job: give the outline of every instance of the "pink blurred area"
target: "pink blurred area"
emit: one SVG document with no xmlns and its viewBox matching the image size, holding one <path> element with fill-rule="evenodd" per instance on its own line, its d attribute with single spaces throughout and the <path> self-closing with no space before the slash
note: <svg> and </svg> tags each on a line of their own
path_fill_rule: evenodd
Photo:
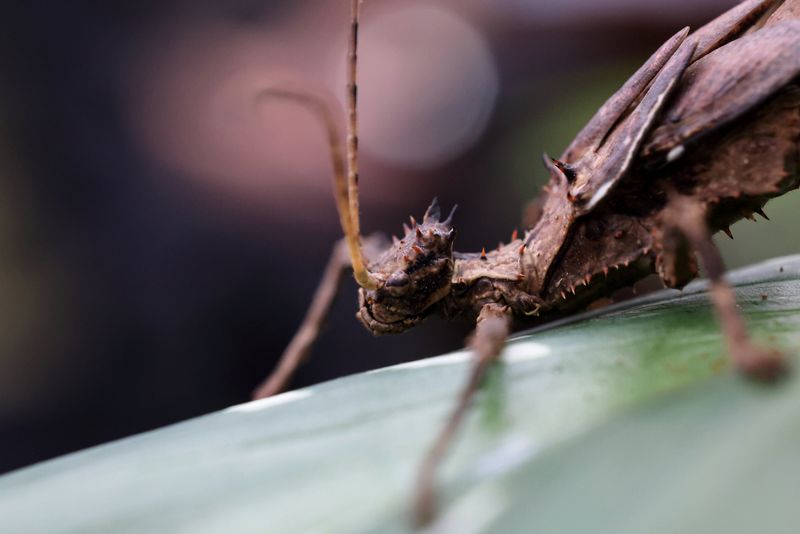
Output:
<svg viewBox="0 0 800 534">
<path fill-rule="evenodd" d="M 138 47 L 123 80 L 126 91 L 131 130 L 145 155 L 165 165 L 185 179 L 182 187 L 195 187 L 207 194 L 228 196 L 282 220 L 315 218 L 316 210 L 297 210 L 294 205 L 317 206 L 330 204 L 330 161 L 320 126 L 306 109 L 284 101 L 256 102 L 258 91 L 269 87 L 292 88 L 326 97 L 343 126 L 343 92 L 348 13 L 334 2 L 310 2 L 286 13 L 279 27 L 263 23 L 244 26 L 226 19 L 170 17 L 150 30 L 147 42 Z M 379 205 L 401 205 L 403 189 L 420 187 L 424 177 L 407 169 L 433 169 L 459 157 L 474 144 L 486 127 L 498 91 L 499 75 L 485 33 L 452 5 L 424 2 L 375 2 L 367 7 L 370 16 L 363 26 L 360 77 L 361 146 L 366 160 L 364 200 Z"/>
<path fill-rule="evenodd" d="M 257 105 L 255 95 L 264 87 L 300 88 L 326 97 L 342 116 L 348 5 L 328 0 L 298 3 L 296 8 L 287 8 L 279 26 L 266 19 L 248 24 L 207 13 L 186 16 L 184 4 L 149 28 L 120 79 L 126 93 L 131 132 L 147 157 L 172 169 L 184 182 L 181 187 L 195 187 L 204 194 L 231 197 L 238 206 L 272 214 L 276 219 L 306 222 L 319 210 L 296 210 L 296 203 L 317 207 L 330 204 L 329 161 L 320 127 L 305 110 L 282 102 Z M 517 48 L 538 40 L 534 33 L 571 32 L 601 24 L 656 26 L 680 25 L 687 12 L 712 13 L 730 3 L 721 0 L 698 3 L 619 0 L 603 2 L 577 0 L 555 3 L 536 1 L 383 1 L 368 2 L 363 26 L 360 74 L 360 109 L 365 170 L 364 197 L 372 205 L 402 207 L 404 190 L 424 188 L 429 177 L 416 171 L 434 170 L 462 156 L 484 134 L 502 81 L 493 44 L 513 31 Z M 564 56 L 564 44 L 572 54 L 585 40 L 577 33 L 574 39 L 542 39 L 543 46 L 519 54 L 535 63 Z"/>
<path fill-rule="evenodd" d="M 331 191 L 330 165 L 322 130 L 307 110 L 278 100 L 259 104 L 255 96 L 265 86 L 297 87 L 329 98 L 343 125 L 344 63 L 349 13 L 348 0 L 179 0 L 103 3 L 48 1 L 8 5 L 0 28 L 0 265 L 0 471 L 241 402 L 274 364 L 303 315 L 333 242 L 340 237 Z M 681 26 L 701 24 L 734 3 L 722 0 L 567 0 L 368 0 L 364 3 L 360 69 L 363 225 L 366 231 L 397 232 L 410 213 L 419 215 L 434 195 L 447 207 L 457 203 L 458 249 L 479 249 L 507 238 L 544 176 L 539 164 L 541 151 L 558 152 L 606 96 L 665 38 Z M 355 321 L 355 286 L 348 281 L 314 359 L 298 374 L 296 386 L 458 348 L 467 330 L 433 321 L 401 337 L 373 338 Z"/>
</svg>

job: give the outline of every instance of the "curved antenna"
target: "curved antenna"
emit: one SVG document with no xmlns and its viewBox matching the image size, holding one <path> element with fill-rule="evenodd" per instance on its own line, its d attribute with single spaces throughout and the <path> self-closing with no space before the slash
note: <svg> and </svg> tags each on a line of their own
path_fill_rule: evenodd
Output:
<svg viewBox="0 0 800 534">
<path fill-rule="evenodd" d="M 367 289 L 375 289 L 378 285 L 375 277 L 366 268 L 360 241 L 360 233 L 358 227 L 358 215 L 353 216 L 351 211 L 353 203 L 349 198 L 348 183 L 345 175 L 346 169 L 341 142 L 333 115 L 326 101 L 314 95 L 298 91 L 278 88 L 268 88 L 258 92 L 255 97 L 257 101 L 263 98 L 276 98 L 294 101 L 312 112 L 321 122 L 327 135 L 334 176 L 334 194 L 341 225 L 347 244 L 355 278 L 359 285 Z M 358 205 L 356 200 L 356 210 Z"/>
<path fill-rule="evenodd" d="M 347 141 L 346 145 L 347 155 L 349 211 L 351 219 L 351 227 L 352 233 L 356 238 L 360 237 L 359 196 L 358 187 L 359 176 L 358 155 L 357 104 L 358 89 L 357 80 L 357 56 L 360 6 L 362 0 L 351 0 L 350 36 L 348 41 L 347 64 Z M 357 268 L 352 246 L 350 255 L 353 256 L 353 263 L 354 275 L 360 286 L 369 289 L 375 289 L 377 285 L 376 278 L 364 267 L 359 248 L 359 268 Z"/>
</svg>

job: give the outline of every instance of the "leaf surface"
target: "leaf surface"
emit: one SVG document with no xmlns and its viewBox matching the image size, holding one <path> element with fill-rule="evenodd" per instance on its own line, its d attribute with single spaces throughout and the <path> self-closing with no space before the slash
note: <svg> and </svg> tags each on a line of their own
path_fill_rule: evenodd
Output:
<svg viewBox="0 0 800 534">
<path fill-rule="evenodd" d="M 439 478 L 443 514 L 432 530 L 447 532 L 794 532 L 798 523 L 797 486 L 800 475 L 800 384 L 796 373 L 773 389 L 750 384 L 729 370 L 715 318 L 699 281 L 680 291 L 665 291 L 518 336 L 507 345 L 503 363 L 494 368 Z M 0 477 L 0 532 L 407 532 L 407 511 L 415 468 L 450 408 L 468 370 L 468 353 L 459 352 L 350 377 L 247 404 L 53 460 Z M 800 342 L 800 255 L 770 260 L 730 275 L 756 340 L 782 348 L 796 361 Z"/>
</svg>

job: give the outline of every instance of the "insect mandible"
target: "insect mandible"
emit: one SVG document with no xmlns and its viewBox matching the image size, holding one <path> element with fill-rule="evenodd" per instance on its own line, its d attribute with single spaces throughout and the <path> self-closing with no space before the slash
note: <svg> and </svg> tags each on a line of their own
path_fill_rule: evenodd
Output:
<svg viewBox="0 0 800 534">
<path fill-rule="evenodd" d="M 698 275 L 697 253 L 711 282 L 710 293 L 733 365 L 748 377 L 770 382 L 786 371 L 784 357 L 777 351 L 755 345 L 749 339 L 731 288 L 723 281 L 724 265 L 710 237 L 741 218 L 761 214 L 766 201 L 800 186 L 800 0 L 747 0 L 692 33 L 685 27 L 663 44 L 594 115 L 559 158 L 543 157 L 551 178 L 537 201 L 540 215 L 524 232 L 494 250 L 471 253 L 454 252 L 453 212 L 443 219 L 435 199 L 419 223 L 412 219 L 402 238 L 389 243 L 377 236 L 360 237 L 356 66 L 360 0 L 352 0 L 347 69 L 347 135 L 344 150 L 334 118 L 325 102 L 312 95 L 276 88 L 264 90 L 258 97 L 292 99 L 309 108 L 323 121 L 328 137 L 334 172 L 335 196 L 344 238 L 335 248 L 307 315 L 276 368 L 254 395 L 257 399 L 283 391 L 296 368 L 308 355 L 337 291 L 342 273 L 351 268 L 360 287 L 358 318 L 374 334 L 401 333 L 435 313 L 448 319 L 466 318 L 476 324 L 470 343 L 474 353 L 472 370 L 453 411 L 421 465 L 415 490 L 414 521 L 420 526 L 433 518 L 435 472 L 490 364 L 498 358 L 513 326 L 539 323 L 581 310 L 596 300 L 656 272 L 667 287 L 681 287 Z"/>
</svg>

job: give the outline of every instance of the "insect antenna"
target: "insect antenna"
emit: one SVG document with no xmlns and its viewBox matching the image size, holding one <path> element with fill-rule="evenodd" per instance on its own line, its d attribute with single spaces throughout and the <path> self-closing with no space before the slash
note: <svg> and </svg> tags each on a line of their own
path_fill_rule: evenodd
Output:
<svg viewBox="0 0 800 534">
<path fill-rule="evenodd" d="M 347 63 L 347 141 L 346 145 L 347 155 L 347 178 L 349 209 L 351 220 L 351 232 L 347 235 L 353 266 L 354 275 L 359 285 L 367 289 L 375 289 L 377 285 L 376 278 L 366 269 L 360 249 L 360 226 L 358 184 L 359 180 L 357 100 L 358 95 L 357 74 L 357 57 L 360 5 L 362 0 L 351 0 L 351 9 L 350 34 L 348 42 Z M 354 254 L 357 248 L 359 254 Z"/>
<path fill-rule="evenodd" d="M 349 42 L 348 46 L 347 123 L 346 163 L 335 121 L 328 102 L 317 96 L 296 90 L 277 88 L 268 88 L 261 91 L 255 96 L 257 102 L 264 98 L 279 98 L 293 101 L 306 108 L 319 118 L 327 134 L 334 175 L 334 192 L 341 225 L 347 243 L 354 276 L 359 285 L 367 289 L 377 289 L 379 280 L 367 269 L 361 244 L 358 190 L 358 175 L 357 94 L 356 74 L 358 29 L 359 22 L 360 0 L 353 0 L 352 5 Z"/>
</svg>

